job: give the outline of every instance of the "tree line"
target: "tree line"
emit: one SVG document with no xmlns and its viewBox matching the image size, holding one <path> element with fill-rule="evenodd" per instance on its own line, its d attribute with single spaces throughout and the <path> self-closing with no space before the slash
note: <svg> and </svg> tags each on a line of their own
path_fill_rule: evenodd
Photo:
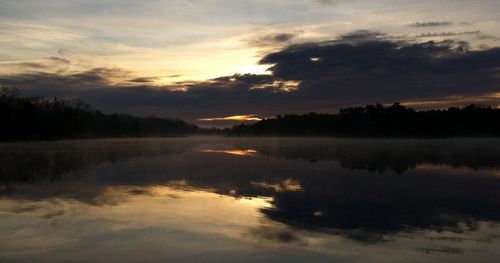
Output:
<svg viewBox="0 0 500 263">
<path fill-rule="evenodd" d="M 229 133 L 234 136 L 317 136 L 352 137 L 366 137 L 375 138 L 380 137 L 423 138 L 464 137 L 500 137 L 500 110 L 489 107 L 483 107 L 473 104 L 462 108 L 452 107 L 441 110 L 434 110 L 418 111 L 403 106 L 398 103 L 392 105 L 387 107 L 380 104 L 341 109 L 338 114 L 324 114 L 312 113 L 300 115 L 293 114 L 264 119 L 254 124 L 246 125 L 236 125 Z"/>
<path fill-rule="evenodd" d="M 105 114 L 79 99 L 71 99 L 22 97 L 17 89 L 2 87 L 0 91 L 0 115 L 2 126 L 0 130 L 0 141 L 46 140 L 78 138 L 170 136 L 197 134 L 217 134 L 235 136 L 314 136 L 387 138 L 391 137 L 412 138 L 480 137 L 500 137 L 500 109 L 471 105 L 462 108 L 452 107 L 447 109 L 419 111 L 395 103 L 389 107 L 379 104 L 341 109 L 338 114 L 327 114 L 311 113 L 299 115 L 291 114 L 264 119 L 253 124 L 236 125 L 229 129 L 204 129 L 177 119 L 169 119 L 154 117 L 139 117 L 127 114 Z"/>
<path fill-rule="evenodd" d="M 0 91 L 0 117 L 2 124 L 0 131 L 0 141 L 47 140 L 77 138 L 116 137 L 172 136 L 196 133 L 200 130 L 196 125 L 190 124 L 178 119 L 167 119 L 155 117 L 139 117 L 126 114 L 105 114 L 98 110 L 94 110 L 90 105 L 78 99 L 63 100 L 56 97 L 50 99 L 26 97 L 21 97 L 17 88 L 3 87 Z"/>
</svg>

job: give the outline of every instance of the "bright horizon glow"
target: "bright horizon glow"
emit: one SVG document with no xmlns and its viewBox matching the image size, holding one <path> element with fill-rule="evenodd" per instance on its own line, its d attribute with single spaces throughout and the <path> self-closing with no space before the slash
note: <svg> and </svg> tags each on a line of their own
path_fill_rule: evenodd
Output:
<svg viewBox="0 0 500 263">
<path fill-rule="evenodd" d="M 242 150 L 219 150 L 207 149 L 204 149 L 199 151 L 199 152 L 206 153 L 220 153 L 232 155 L 241 156 L 250 156 L 255 155 L 258 153 L 257 151 L 252 149 Z"/>
<path fill-rule="evenodd" d="M 224 117 L 205 118 L 197 119 L 200 121 L 204 121 L 208 122 L 215 121 L 259 121 L 263 119 L 255 116 L 257 115 L 249 114 L 251 115 L 239 115 Z"/>
</svg>

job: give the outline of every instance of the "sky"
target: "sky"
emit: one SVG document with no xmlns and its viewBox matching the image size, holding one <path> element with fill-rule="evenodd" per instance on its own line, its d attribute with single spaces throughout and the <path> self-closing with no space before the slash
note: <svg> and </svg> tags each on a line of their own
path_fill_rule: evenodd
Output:
<svg viewBox="0 0 500 263">
<path fill-rule="evenodd" d="M 117 112 L 146 116 L 175 117 L 207 126 L 229 124 L 289 113 L 336 112 L 339 108 L 377 103 L 389 104 L 396 102 L 419 109 L 462 106 L 473 102 L 500 108 L 500 0 L 275 0 L 146 0 L 142 1 L 122 0 L 0 0 L 0 86 L 17 86 L 24 95 L 43 97 L 80 98 L 106 113 Z"/>
</svg>

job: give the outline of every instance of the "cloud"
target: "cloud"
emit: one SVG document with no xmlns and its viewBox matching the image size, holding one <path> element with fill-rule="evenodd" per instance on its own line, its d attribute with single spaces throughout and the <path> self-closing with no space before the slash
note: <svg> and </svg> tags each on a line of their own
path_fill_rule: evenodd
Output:
<svg viewBox="0 0 500 263">
<path fill-rule="evenodd" d="M 73 96 L 81 96 L 83 92 L 96 89 L 105 89 L 113 87 L 113 80 L 128 74 L 127 72 L 116 68 L 95 68 L 87 71 L 65 74 L 57 71 L 53 73 L 49 72 L 32 72 L 6 76 L 0 76 L 0 85 L 5 86 L 15 86 L 20 88 L 26 95 L 34 95 L 43 97 L 52 96 L 68 97 Z"/>
<path fill-rule="evenodd" d="M 429 33 L 424 33 L 417 36 L 418 37 L 422 38 L 429 37 L 449 37 L 453 36 L 470 35 L 480 36 L 480 33 L 482 33 L 478 30 L 474 30 L 476 31 L 472 31 L 454 32 L 447 32 Z"/>
<path fill-rule="evenodd" d="M 269 75 L 247 74 L 238 74 L 201 81 L 185 81 L 164 85 L 157 81 L 157 77 L 145 76 L 135 76 L 130 72 L 117 68 L 97 68 L 77 73 L 26 73 L 0 76 L 0 86 L 17 86 L 27 95 L 69 97 L 78 97 L 106 112 L 126 112 L 142 115 L 156 115 L 164 117 L 178 117 L 191 121 L 241 115 L 270 116 L 287 113 L 334 112 L 339 108 L 370 103 L 415 102 L 433 102 L 426 105 L 437 105 L 435 101 L 461 98 L 453 101 L 453 105 L 476 102 L 478 98 L 495 106 L 500 104 L 497 94 L 500 83 L 500 48 L 470 50 L 467 43 L 448 40 L 440 42 L 413 42 L 391 39 L 382 33 L 366 31 L 357 31 L 331 41 L 296 44 L 263 56 L 259 63 L 272 65 Z"/>
<path fill-rule="evenodd" d="M 53 56 L 49 56 L 51 57 L 47 57 L 48 60 L 53 62 L 56 63 L 65 64 L 69 64 L 72 62 L 67 59 L 66 59 L 59 57 Z"/>
<path fill-rule="evenodd" d="M 44 69 L 48 67 L 47 65 L 43 63 L 31 62 L 22 62 L 17 65 L 22 68 L 37 69 Z"/>
<path fill-rule="evenodd" d="M 453 22 L 449 21 L 429 21 L 425 22 L 416 22 L 411 24 L 410 26 L 413 27 L 433 27 L 448 26 L 453 25 Z"/>
<path fill-rule="evenodd" d="M 274 35 L 272 39 L 278 42 L 285 42 L 291 39 L 296 36 L 293 34 L 286 33 L 282 33 L 280 34 Z"/>
<path fill-rule="evenodd" d="M 283 33 L 270 33 L 259 35 L 249 40 L 248 41 L 249 45 L 252 46 L 263 47 L 270 46 L 287 44 L 288 43 L 297 37 L 302 32 L 295 32 L 285 33 L 281 32 Z"/>
<path fill-rule="evenodd" d="M 427 98 L 460 94 L 469 94 L 488 93 L 497 91 L 500 83 L 498 68 L 500 68 L 500 48 L 495 48 L 483 50 L 468 50 L 467 43 L 448 40 L 440 42 L 413 43 L 404 41 L 394 41 L 372 32 L 358 32 L 334 41 L 296 45 L 267 55 L 259 62 L 263 64 L 275 64 L 271 69 L 274 77 L 285 80 L 300 80 L 301 84 L 297 92 L 302 93 L 304 98 L 319 94 L 327 98 L 344 101 L 357 97 L 361 100 L 380 101 L 394 101 L 411 98 Z"/>
<path fill-rule="evenodd" d="M 129 80 L 129 82 L 138 83 L 153 83 L 159 79 L 156 77 L 140 77 L 138 78 L 134 78 Z"/>
<path fill-rule="evenodd" d="M 132 78 L 130 73 L 117 68 L 97 68 L 87 71 L 69 74 L 37 72 L 20 74 L 0 77 L 0 86 L 15 86 L 20 88 L 24 95 L 47 97 L 55 96 L 64 98 L 73 97 L 78 97 L 106 112 L 127 112 L 142 115 L 156 115 L 168 117 L 179 117 L 189 120 L 195 120 L 202 117 L 211 116 L 243 115 L 248 112 L 254 112 L 268 111 L 274 100 L 282 92 L 270 84 L 280 81 L 269 75 L 253 75 L 253 74 L 226 76 L 205 81 L 179 82 L 168 85 L 159 85 L 152 82 L 150 77 Z M 254 90 L 250 88 L 268 83 L 270 87 Z"/>
</svg>

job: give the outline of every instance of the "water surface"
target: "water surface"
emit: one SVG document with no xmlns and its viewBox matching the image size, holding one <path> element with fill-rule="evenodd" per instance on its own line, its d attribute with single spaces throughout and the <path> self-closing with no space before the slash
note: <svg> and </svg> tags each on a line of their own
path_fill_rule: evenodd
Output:
<svg viewBox="0 0 500 263">
<path fill-rule="evenodd" d="M 122 139 L 0 144 L 0 262 L 389 262 L 495 262 L 500 256 L 500 169 L 500 139 L 410 140 L 364 140 L 309 138 L 201 138 Z"/>
</svg>

